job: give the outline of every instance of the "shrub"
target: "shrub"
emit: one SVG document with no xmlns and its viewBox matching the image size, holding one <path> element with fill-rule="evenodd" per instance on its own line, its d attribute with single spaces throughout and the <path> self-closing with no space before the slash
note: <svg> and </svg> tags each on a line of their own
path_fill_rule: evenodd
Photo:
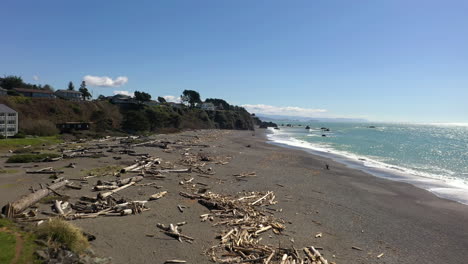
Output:
<svg viewBox="0 0 468 264">
<path fill-rule="evenodd" d="M 74 113 L 78 115 L 82 113 L 82 112 L 81 108 L 77 105 L 72 105 L 71 107 Z"/>
<path fill-rule="evenodd" d="M 224 111 L 218 111 L 220 112 L 216 112 L 216 117 L 215 115 L 214 121 L 215 121 L 218 128 L 224 129 L 228 129 L 230 128 L 228 119 Z"/>
<path fill-rule="evenodd" d="M 7 95 L 12 96 L 21 96 L 21 94 L 13 90 L 8 90 L 7 93 Z"/>
<path fill-rule="evenodd" d="M 87 239 L 79 228 L 68 222 L 57 218 L 55 218 L 46 223 L 42 224 L 38 229 L 37 233 L 39 238 L 46 240 L 50 243 L 58 245 L 63 245 L 72 251 L 78 253 L 82 252 L 89 247 L 89 243 Z"/>
<path fill-rule="evenodd" d="M 15 97 L 13 97 L 13 102 L 17 103 L 18 104 L 29 104 L 31 101 L 32 100 L 31 97 L 27 97 L 23 96 L 15 91 L 12 91 L 10 95 L 14 95 L 12 96 L 18 95 Z M 14 93 L 16 94 L 13 94 Z"/>
<path fill-rule="evenodd" d="M 144 131 L 148 131 L 150 127 L 150 124 L 145 114 L 141 111 L 136 111 L 132 110 L 125 113 L 124 117 L 124 121 L 122 125 L 122 128 L 127 131 L 140 132 Z"/>
<path fill-rule="evenodd" d="M 209 122 L 210 120 L 210 119 L 206 111 L 200 111 L 199 116 L 199 117 L 202 121 Z"/>
<path fill-rule="evenodd" d="M 20 132 L 19 132 L 12 137 L 13 138 L 25 138 L 26 136 L 24 133 Z"/>
<path fill-rule="evenodd" d="M 40 154 L 22 154 L 14 155 L 8 158 L 7 163 L 22 163 L 37 162 L 41 162 L 49 158 L 56 158 L 61 156 L 59 154 L 51 153 L 42 153 Z"/>
<path fill-rule="evenodd" d="M 23 154 L 30 153 L 34 150 L 30 147 L 23 147 L 13 150 L 13 153 L 18 154 Z"/>
<path fill-rule="evenodd" d="M 49 114 L 56 114 L 58 112 L 56 108 L 54 107 L 56 106 L 50 106 L 48 110 Z"/>
<path fill-rule="evenodd" d="M 50 121 L 46 120 L 31 120 L 28 122 L 24 122 L 21 128 L 22 132 L 29 135 L 46 136 L 58 135 L 59 131 L 54 123 Z"/>
</svg>

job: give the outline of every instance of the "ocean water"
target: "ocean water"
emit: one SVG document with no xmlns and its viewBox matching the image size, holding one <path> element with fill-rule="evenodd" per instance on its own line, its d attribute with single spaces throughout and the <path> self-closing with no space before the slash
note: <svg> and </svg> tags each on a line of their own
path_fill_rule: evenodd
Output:
<svg viewBox="0 0 468 264">
<path fill-rule="evenodd" d="M 468 205 L 468 125 L 460 124 L 387 124 L 355 123 L 301 123 L 295 122 L 292 127 L 280 126 L 280 130 L 268 128 L 268 138 L 272 143 L 300 148 L 322 156 L 330 157 L 351 167 L 363 170 L 376 176 L 409 183 L 429 191 L 440 197 L 450 199 Z M 322 131 L 321 127 L 328 127 L 331 131 Z M 310 125 L 311 129 L 305 129 L 306 125 Z M 376 126 L 370 129 L 369 126 Z"/>
</svg>

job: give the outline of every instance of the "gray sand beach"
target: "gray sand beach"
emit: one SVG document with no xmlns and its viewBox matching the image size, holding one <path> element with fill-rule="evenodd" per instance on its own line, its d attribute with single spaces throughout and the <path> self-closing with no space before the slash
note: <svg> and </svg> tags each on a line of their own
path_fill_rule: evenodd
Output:
<svg viewBox="0 0 468 264">
<path fill-rule="evenodd" d="M 194 201 L 178 195 L 186 187 L 179 182 L 193 176 L 195 182 L 213 192 L 229 194 L 246 191 L 274 191 L 277 200 L 275 216 L 285 220 L 286 230 L 280 235 L 265 235 L 265 243 L 280 246 L 293 246 L 300 248 L 307 246 L 319 247 L 330 263 L 465 263 L 468 259 L 468 206 L 437 197 L 429 192 L 408 184 L 381 179 L 358 170 L 351 169 L 329 159 L 313 155 L 304 151 L 280 147 L 267 142 L 263 131 L 234 131 L 202 130 L 166 135 L 157 135 L 153 137 L 172 141 L 196 136 L 200 144 L 210 145 L 204 148 L 194 147 L 185 150 L 177 149 L 166 152 L 154 147 L 135 147 L 135 151 L 161 158 L 163 162 L 175 162 L 181 158 L 182 152 L 203 153 L 212 156 L 228 158 L 228 164 L 208 163 L 215 173 L 208 176 L 195 173 L 171 173 L 164 179 L 158 181 L 159 189 L 149 186 L 137 186 L 120 191 L 117 197 L 127 197 L 135 200 L 146 199 L 149 195 L 162 191 L 169 192 L 164 198 L 147 203 L 150 210 L 141 214 L 122 217 L 102 217 L 72 221 L 87 232 L 96 236 L 96 240 L 92 242 L 92 248 L 99 256 L 112 257 L 113 263 L 162 263 L 169 259 L 180 259 L 192 263 L 212 263 L 203 252 L 220 242 L 215 237 L 223 227 L 214 227 L 212 222 L 200 222 L 200 215 L 207 213 L 208 209 Z M 28 193 L 28 187 L 49 181 L 48 175 L 24 174 L 29 164 L 14 168 L 15 173 L 0 175 L 0 201 L 4 204 Z M 79 178 L 81 171 L 102 166 L 131 164 L 134 157 L 123 155 L 121 160 L 116 160 L 110 155 L 100 159 L 79 158 L 38 165 L 42 167 L 51 166 L 61 168 L 72 162 L 76 162 L 76 168 L 63 168 L 65 178 Z M 156 227 L 157 223 L 174 223 L 184 221 L 188 223 L 182 227 L 183 233 L 195 238 L 193 243 L 182 243 L 160 232 Z M 83 195 L 89 195 L 95 179 L 91 179 L 89 185 L 80 190 L 60 190 L 73 200 Z M 233 174 L 255 172 L 255 176 L 237 179 Z M 176 205 L 183 205 L 186 209 L 181 213 Z M 143 183 L 156 181 L 153 179 L 145 179 Z M 325 164 L 329 164 L 330 170 L 325 170 Z M 114 176 L 106 176 L 107 181 Z M 322 236 L 316 237 L 319 232 Z"/>
</svg>

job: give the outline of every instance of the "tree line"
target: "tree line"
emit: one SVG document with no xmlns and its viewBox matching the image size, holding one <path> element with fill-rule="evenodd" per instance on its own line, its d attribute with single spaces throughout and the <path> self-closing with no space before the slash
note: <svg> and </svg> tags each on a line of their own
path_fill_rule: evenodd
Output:
<svg viewBox="0 0 468 264">
<path fill-rule="evenodd" d="M 54 89 L 51 85 L 47 84 L 43 85 L 39 84 L 39 85 L 28 83 L 23 81 L 22 77 L 18 76 L 11 75 L 9 76 L 0 77 L 0 87 L 9 91 L 13 91 L 14 88 L 24 88 L 31 89 L 48 90 L 53 91 Z"/>
<path fill-rule="evenodd" d="M 40 85 L 25 82 L 20 76 L 11 75 L 9 76 L 0 77 L 0 87 L 1 87 L 7 90 L 9 95 L 20 95 L 12 89 L 16 88 L 23 88 L 45 90 L 54 91 L 54 88 L 50 84 Z M 191 109 L 203 103 L 200 95 L 197 91 L 191 90 L 184 90 L 180 96 L 182 104 L 188 105 Z M 238 107 L 232 106 L 223 99 L 213 98 L 208 98 L 203 102 L 207 103 L 211 103 L 220 110 L 239 110 Z M 134 91 L 134 99 L 140 102 L 146 102 L 151 101 L 152 97 L 149 93 L 141 91 Z M 88 100 L 92 98 L 92 96 L 86 85 L 86 81 L 82 81 L 78 90 L 81 93 L 84 100 Z M 71 80 L 68 84 L 67 90 L 75 91 L 75 86 Z M 167 103 L 166 99 L 158 95 L 157 100 L 160 103 Z M 101 95 L 96 99 L 103 100 L 107 97 Z"/>
<path fill-rule="evenodd" d="M 17 88 L 21 88 L 32 89 L 53 91 L 55 90 L 51 85 L 47 84 L 43 85 L 39 84 L 33 84 L 25 82 L 20 76 L 11 75 L 9 76 L 0 77 L 0 87 L 7 90 L 8 95 L 18 96 L 16 95 L 20 95 L 12 89 Z M 82 80 L 80 87 L 78 91 L 82 93 L 82 96 L 84 100 L 92 99 L 92 96 L 86 86 L 86 82 Z M 73 82 L 70 81 L 68 85 L 68 90 L 74 91 L 75 89 Z"/>
</svg>

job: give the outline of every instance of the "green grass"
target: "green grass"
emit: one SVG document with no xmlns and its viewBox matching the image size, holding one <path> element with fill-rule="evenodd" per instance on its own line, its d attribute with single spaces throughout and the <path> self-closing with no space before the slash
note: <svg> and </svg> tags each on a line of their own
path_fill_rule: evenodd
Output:
<svg viewBox="0 0 468 264">
<path fill-rule="evenodd" d="M 11 169 L 4 169 L 0 168 L 0 174 L 11 174 L 19 172 L 17 171 L 19 170 Z"/>
<path fill-rule="evenodd" d="M 49 145 L 61 143 L 62 141 L 59 137 L 55 136 L 49 136 L 47 137 L 42 137 L 20 138 L 13 138 L 1 139 L 0 142 L 0 150 L 7 150 L 14 149 L 30 145 L 33 147 L 36 146 L 41 146 L 42 144 Z"/>
<path fill-rule="evenodd" d="M 36 238 L 37 239 L 36 235 L 31 233 L 21 232 L 23 240 L 24 241 L 23 246 L 20 257 L 19 258 L 18 263 L 24 264 L 35 263 L 43 263 L 35 256 L 34 252 L 38 249 L 38 245 L 35 242 Z"/>
<path fill-rule="evenodd" d="M 40 154 L 20 154 L 14 155 L 8 158 L 7 163 L 25 163 L 36 162 L 40 162 L 47 158 L 55 158 L 60 157 L 60 155 L 55 153 L 42 153 Z"/>
<path fill-rule="evenodd" d="M 1 251 L 0 258 L 0 263 L 11 263 L 15 255 L 15 253 L 16 239 L 14 234 L 4 231 L 0 230 L 0 253 Z"/>
<path fill-rule="evenodd" d="M 11 263 L 15 256 L 16 252 L 16 242 L 17 244 L 16 236 L 19 235 L 23 242 L 21 251 L 16 263 L 20 264 L 35 263 L 39 263 L 38 259 L 34 256 L 34 252 L 38 247 L 35 243 L 36 236 L 32 233 L 21 231 L 10 221 L 6 219 L 0 219 L 0 263 Z"/>
<path fill-rule="evenodd" d="M 14 224 L 10 221 L 6 219 L 2 218 L 0 218 L 0 228 L 5 227 L 12 227 L 13 225 Z"/>
<path fill-rule="evenodd" d="M 0 188 L 4 188 L 6 189 L 10 188 L 14 188 L 18 186 L 19 185 L 21 184 L 19 183 L 7 183 L 9 184 L 4 184 L 0 185 Z"/>
</svg>

